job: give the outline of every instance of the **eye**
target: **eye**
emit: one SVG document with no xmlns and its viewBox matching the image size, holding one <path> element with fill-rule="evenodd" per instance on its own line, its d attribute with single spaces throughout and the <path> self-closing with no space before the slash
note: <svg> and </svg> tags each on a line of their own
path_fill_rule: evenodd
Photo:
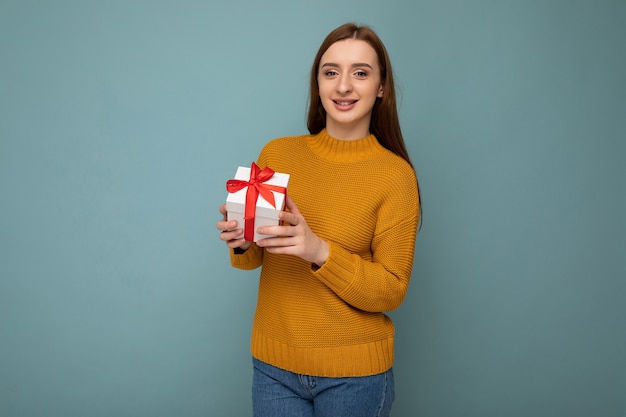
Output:
<svg viewBox="0 0 626 417">
<path fill-rule="evenodd" d="M 354 73 L 354 75 L 358 78 L 363 78 L 367 77 L 368 73 L 365 71 L 359 70 Z"/>
<path fill-rule="evenodd" d="M 324 75 L 328 77 L 332 77 L 337 75 L 337 72 L 333 70 L 328 70 L 324 72 Z"/>
</svg>

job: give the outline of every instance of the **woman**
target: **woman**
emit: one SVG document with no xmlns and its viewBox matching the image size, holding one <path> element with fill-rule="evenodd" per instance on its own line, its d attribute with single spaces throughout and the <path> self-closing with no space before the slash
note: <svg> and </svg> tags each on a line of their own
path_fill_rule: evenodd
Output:
<svg viewBox="0 0 626 417">
<path fill-rule="evenodd" d="M 253 386 L 254 416 L 388 416 L 394 399 L 394 383 L 392 370 L 394 326 L 385 312 L 398 308 L 407 292 L 412 268 L 416 234 L 420 216 L 420 203 L 417 180 L 405 147 L 398 120 L 391 65 L 383 43 L 370 28 L 346 23 L 332 31 L 323 42 L 315 58 L 311 73 L 308 135 L 275 139 L 263 148 L 256 164 L 291 175 L 285 211 L 279 214 L 285 225 L 259 228 L 258 233 L 279 236 L 252 243 L 244 240 L 242 225 L 227 221 L 225 204 L 219 208 L 224 218 L 216 223 L 221 237 L 231 250 L 231 262 L 234 267 L 245 269 L 261 268 L 257 307 L 252 332 L 251 349 L 254 367 Z"/>
</svg>

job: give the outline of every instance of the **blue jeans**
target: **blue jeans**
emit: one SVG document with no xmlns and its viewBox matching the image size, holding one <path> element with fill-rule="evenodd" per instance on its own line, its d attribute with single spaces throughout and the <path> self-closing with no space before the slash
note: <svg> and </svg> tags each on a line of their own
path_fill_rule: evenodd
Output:
<svg viewBox="0 0 626 417">
<path fill-rule="evenodd" d="M 252 393 L 254 417 L 377 417 L 386 417 L 390 415 L 391 407 L 395 396 L 393 371 L 391 369 L 383 373 L 371 376 L 339 378 L 317 377 L 298 374 L 283 370 L 253 358 L 254 367 Z"/>
</svg>

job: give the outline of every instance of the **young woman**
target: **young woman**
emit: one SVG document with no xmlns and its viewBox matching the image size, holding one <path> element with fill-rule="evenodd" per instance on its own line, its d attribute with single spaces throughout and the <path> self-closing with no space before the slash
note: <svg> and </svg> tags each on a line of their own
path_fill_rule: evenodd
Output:
<svg viewBox="0 0 626 417">
<path fill-rule="evenodd" d="M 420 202 L 417 179 L 408 156 L 399 125 L 391 66 L 385 47 L 377 35 L 368 27 L 345 24 L 332 31 L 322 43 L 312 66 L 308 120 L 309 135 L 275 139 L 264 146 L 256 164 L 291 175 L 285 211 L 279 214 L 285 225 L 258 228 L 259 233 L 279 236 L 252 243 L 244 240 L 242 225 L 227 221 L 225 204 L 219 208 L 224 218 L 216 223 L 221 237 L 230 249 L 232 266 L 243 269 L 261 268 L 258 299 L 251 340 L 254 370 L 253 395 L 254 416 L 388 416 L 394 399 L 393 360 L 394 326 L 385 312 L 396 309 L 405 298 L 411 276 L 416 234 L 420 216 Z"/>
</svg>

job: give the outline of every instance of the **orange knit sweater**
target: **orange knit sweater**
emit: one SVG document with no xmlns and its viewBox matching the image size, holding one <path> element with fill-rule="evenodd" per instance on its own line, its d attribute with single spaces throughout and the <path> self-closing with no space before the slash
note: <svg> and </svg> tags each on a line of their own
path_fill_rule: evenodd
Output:
<svg viewBox="0 0 626 417">
<path fill-rule="evenodd" d="M 312 231 L 330 244 L 330 256 L 319 270 L 296 256 L 268 254 L 254 244 L 243 254 L 231 253 L 231 265 L 243 269 L 261 268 L 257 307 L 252 330 L 251 349 L 253 357 L 277 367 L 301 374 L 332 377 L 373 375 L 388 370 L 393 364 L 394 327 L 389 317 L 383 313 L 397 308 L 404 299 L 410 280 L 419 215 L 417 183 L 414 172 L 406 161 L 382 147 L 373 135 L 356 141 L 343 141 L 332 138 L 324 130 L 318 134 L 274 139 L 263 148 L 257 163 L 291 175 L 288 192 Z"/>
</svg>

